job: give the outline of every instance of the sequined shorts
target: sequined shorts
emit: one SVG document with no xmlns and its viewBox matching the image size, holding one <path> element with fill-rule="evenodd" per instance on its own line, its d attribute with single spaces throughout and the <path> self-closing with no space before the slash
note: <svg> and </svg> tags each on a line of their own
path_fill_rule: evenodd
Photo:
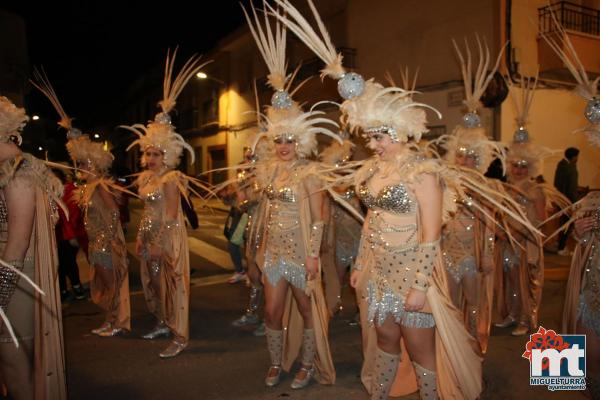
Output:
<svg viewBox="0 0 600 400">
<path fill-rule="evenodd" d="M 458 284 L 466 274 L 476 273 L 475 259 L 471 256 L 466 257 L 458 263 L 454 263 L 451 257 L 445 254 L 444 259 L 446 270 L 456 283 Z"/>
<path fill-rule="evenodd" d="M 295 287 L 304 290 L 306 286 L 306 269 L 301 265 L 289 261 L 280 256 L 278 257 L 274 256 L 267 251 L 265 255 L 265 262 L 263 272 L 271 286 L 276 286 L 281 278 L 283 278 Z"/>
<path fill-rule="evenodd" d="M 435 321 L 432 314 L 420 312 L 409 312 L 404 309 L 404 300 L 395 294 L 388 286 L 383 293 L 378 294 L 377 285 L 374 281 L 370 280 L 367 284 L 367 296 L 366 300 L 368 305 L 368 315 L 367 319 L 370 324 L 376 323 L 378 326 L 382 326 L 384 322 L 389 315 L 393 316 L 396 323 L 409 328 L 431 328 L 435 326 Z"/>
<path fill-rule="evenodd" d="M 591 329 L 600 338 L 600 310 L 595 310 L 589 306 L 583 294 L 580 297 L 579 308 L 579 312 L 578 319 L 580 319 L 582 324 L 589 329 Z"/>
</svg>

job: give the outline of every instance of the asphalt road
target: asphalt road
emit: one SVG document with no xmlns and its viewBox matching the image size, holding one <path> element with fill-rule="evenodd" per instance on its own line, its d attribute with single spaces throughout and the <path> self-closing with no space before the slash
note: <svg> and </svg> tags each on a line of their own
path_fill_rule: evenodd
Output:
<svg viewBox="0 0 600 400">
<path fill-rule="evenodd" d="M 190 318 L 190 343 L 188 348 L 175 359 L 162 360 L 157 355 L 168 344 L 167 340 L 146 341 L 138 338 L 153 326 L 154 320 L 146 310 L 140 289 L 139 264 L 131 255 L 132 332 L 116 338 L 101 338 L 89 333 L 104 321 L 98 308 L 89 301 L 77 301 L 66 304 L 63 310 L 64 319 L 69 399 L 103 400 L 108 399 L 203 399 L 207 400 L 228 399 L 258 399 L 367 400 L 368 396 L 360 383 L 361 349 L 359 327 L 349 325 L 354 316 L 352 294 L 345 287 L 344 310 L 331 321 L 330 341 L 337 373 L 337 383 L 332 386 L 321 386 L 314 382 L 304 390 L 296 391 L 289 388 L 293 376 L 287 374 L 280 385 L 274 388 L 265 388 L 263 381 L 269 362 L 264 337 L 253 337 L 251 328 L 232 328 L 230 322 L 240 316 L 246 304 L 248 290 L 242 282 L 231 286 L 224 281 L 231 275 L 231 264 L 226 252 L 226 243 L 222 235 L 222 227 L 226 214 L 222 211 L 199 210 L 201 228 L 190 232 L 192 279 Z M 585 399 L 581 393 L 551 392 L 544 388 L 529 386 L 529 363 L 521 357 L 528 339 L 511 337 L 509 329 L 494 329 L 484 367 L 485 390 L 481 399 Z M 567 259 L 549 257 L 550 275 L 557 278 L 546 282 L 540 320 L 544 327 L 559 330 Z M 131 254 L 139 213 L 139 205 L 132 204 L 132 220 L 127 237 Z M 80 266 L 84 280 L 88 274 L 86 265 L 82 262 Z M 403 399 L 417 399 L 416 394 Z"/>
</svg>

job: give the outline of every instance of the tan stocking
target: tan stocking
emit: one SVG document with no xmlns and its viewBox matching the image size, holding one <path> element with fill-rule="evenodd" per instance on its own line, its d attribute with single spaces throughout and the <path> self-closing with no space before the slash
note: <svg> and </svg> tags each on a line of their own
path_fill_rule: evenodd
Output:
<svg viewBox="0 0 600 400">
<path fill-rule="evenodd" d="M 439 399 L 437 389 L 437 384 L 436 373 L 425 368 L 418 364 L 413 361 L 413 364 L 417 378 L 417 382 L 419 387 L 420 399 L 423 400 L 432 400 Z"/>
<path fill-rule="evenodd" d="M 390 354 L 385 352 L 378 348 L 376 354 L 375 366 L 374 370 L 371 394 L 371 400 L 387 400 L 390 389 L 395 377 L 399 362 L 400 356 L 399 354 Z"/>
</svg>

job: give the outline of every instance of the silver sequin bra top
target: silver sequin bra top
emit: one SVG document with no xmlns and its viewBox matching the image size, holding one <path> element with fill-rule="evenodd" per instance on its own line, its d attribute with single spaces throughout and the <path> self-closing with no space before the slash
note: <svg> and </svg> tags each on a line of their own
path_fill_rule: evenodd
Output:
<svg viewBox="0 0 600 400">
<path fill-rule="evenodd" d="M 288 187 L 283 187 L 276 190 L 270 183 L 266 188 L 266 192 L 267 196 L 270 200 L 278 200 L 284 202 L 294 203 L 297 201 L 297 197 L 295 193 L 292 188 Z"/>
<path fill-rule="evenodd" d="M 362 202 L 370 209 L 377 208 L 386 211 L 400 214 L 415 213 L 416 211 L 416 203 L 404 184 L 399 184 L 391 186 L 386 186 L 380 190 L 377 196 L 372 195 L 367 186 L 365 181 L 358 186 L 358 195 Z"/>
</svg>

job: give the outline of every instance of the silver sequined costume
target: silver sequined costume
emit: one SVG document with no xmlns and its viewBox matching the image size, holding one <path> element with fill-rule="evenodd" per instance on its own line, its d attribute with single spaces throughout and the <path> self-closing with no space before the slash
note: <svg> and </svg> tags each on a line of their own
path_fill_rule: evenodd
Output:
<svg viewBox="0 0 600 400">
<path fill-rule="evenodd" d="M 367 228 L 363 232 L 356 264 L 362 263 L 366 252 L 370 252 L 372 263 L 367 266 L 368 280 L 366 284 L 366 298 L 368 306 L 368 321 L 381 325 L 390 314 L 394 316 L 396 322 L 408 327 L 429 328 L 436 326 L 432 314 L 424 312 L 408 312 L 403 309 L 406 296 L 416 280 L 417 273 L 429 274 L 433 271 L 421 271 L 417 265 L 419 247 L 417 221 L 418 205 L 414 194 L 405 183 L 401 182 L 383 187 L 377 194 L 373 194 L 369 188 L 369 181 L 376 171 L 376 167 L 369 167 L 370 171 L 366 179 L 358 184 L 357 193 L 362 202 L 369 208 L 369 214 L 365 223 Z"/>
</svg>

